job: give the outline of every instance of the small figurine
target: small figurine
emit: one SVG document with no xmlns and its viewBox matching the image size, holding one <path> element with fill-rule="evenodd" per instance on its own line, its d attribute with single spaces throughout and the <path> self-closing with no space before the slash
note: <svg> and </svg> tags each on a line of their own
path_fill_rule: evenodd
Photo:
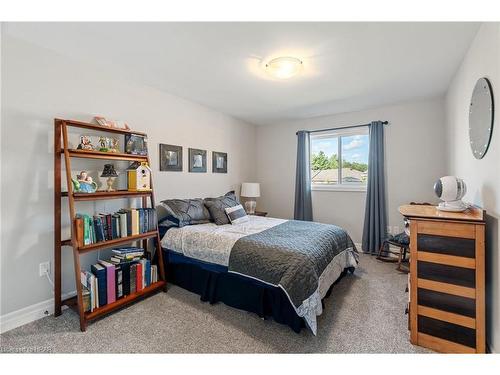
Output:
<svg viewBox="0 0 500 375">
<path fill-rule="evenodd" d="M 99 151 L 103 152 L 107 152 L 109 151 L 107 138 L 105 137 L 101 137 L 100 136 L 99 141 L 100 146 Z"/>
<path fill-rule="evenodd" d="M 79 175 L 76 176 L 76 180 L 72 179 L 73 186 L 74 190 L 74 192 L 83 193 L 92 193 L 96 192 L 97 188 L 97 185 L 88 174 L 87 171 L 81 171 Z"/>
<path fill-rule="evenodd" d="M 94 148 L 91 141 L 91 137 L 89 136 L 83 135 L 81 136 L 80 137 L 80 143 L 77 147 L 77 149 L 86 150 L 94 150 Z"/>
<path fill-rule="evenodd" d="M 110 145 L 109 152 L 118 153 L 119 151 L 119 142 L 117 138 L 110 138 L 109 141 Z"/>
</svg>

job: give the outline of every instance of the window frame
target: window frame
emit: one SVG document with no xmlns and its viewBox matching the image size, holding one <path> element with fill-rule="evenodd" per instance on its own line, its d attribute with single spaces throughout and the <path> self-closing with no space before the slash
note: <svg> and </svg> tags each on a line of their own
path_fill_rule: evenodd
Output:
<svg viewBox="0 0 500 375">
<path fill-rule="evenodd" d="M 314 133 L 310 135 L 310 161 L 312 158 L 312 143 L 314 139 L 326 139 L 335 137 L 338 138 L 338 154 L 337 152 L 339 163 L 338 180 L 340 182 L 336 184 L 316 184 L 311 180 L 311 191 L 333 191 L 356 192 L 367 192 L 367 183 L 362 184 L 358 183 L 348 183 L 342 182 L 342 137 L 346 137 L 360 135 L 369 135 L 369 127 L 360 127 L 356 128 L 331 130 L 323 132 Z M 368 164 L 368 170 L 370 167 L 369 162 Z M 310 169 L 312 173 L 311 166 Z"/>
</svg>

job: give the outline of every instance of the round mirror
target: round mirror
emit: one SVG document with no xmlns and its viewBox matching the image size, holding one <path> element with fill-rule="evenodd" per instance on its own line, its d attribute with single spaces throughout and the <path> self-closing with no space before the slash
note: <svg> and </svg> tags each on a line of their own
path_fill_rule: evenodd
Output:
<svg viewBox="0 0 500 375">
<path fill-rule="evenodd" d="M 487 78 L 480 78 L 477 82 L 474 88 L 470 104 L 469 117 L 469 134 L 471 150 L 475 158 L 479 159 L 483 158 L 487 151 L 490 141 L 493 127 L 494 115 L 493 93 L 490 82 Z"/>
</svg>

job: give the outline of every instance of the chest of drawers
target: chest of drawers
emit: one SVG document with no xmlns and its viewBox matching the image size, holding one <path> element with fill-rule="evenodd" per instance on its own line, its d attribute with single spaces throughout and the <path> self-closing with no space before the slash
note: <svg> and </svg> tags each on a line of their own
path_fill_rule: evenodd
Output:
<svg viewBox="0 0 500 375">
<path fill-rule="evenodd" d="M 483 211 L 477 208 L 472 208 L 463 213 L 441 212 L 433 206 L 405 205 L 400 207 L 400 213 L 410 220 L 410 275 L 409 280 L 410 301 L 409 305 L 411 342 L 416 345 L 427 347 L 440 352 L 455 353 L 485 353 L 485 223 L 483 217 Z"/>
</svg>

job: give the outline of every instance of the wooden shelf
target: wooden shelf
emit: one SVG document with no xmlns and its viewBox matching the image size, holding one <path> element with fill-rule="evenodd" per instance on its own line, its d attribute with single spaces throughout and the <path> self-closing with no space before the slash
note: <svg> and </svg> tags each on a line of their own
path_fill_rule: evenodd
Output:
<svg viewBox="0 0 500 375">
<path fill-rule="evenodd" d="M 123 153 L 103 152 L 99 151 L 95 151 L 74 149 L 68 149 L 69 157 L 82 158 L 95 159 L 114 160 L 133 161 L 148 162 L 148 155 L 135 155 Z M 61 153 L 64 153 L 64 149 L 61 149 Z"/>
<path fill-rule="evenodd" d="M 73 193 L 73 199 L 76 201 L 87 201 L 108 199 L 131 198 L 148 196 L 152 194 L 152 191 L 137 191 L 119 190 L 110 192 L 106 191 L 97 191 L 94 193 Z M 62 192 L 62 197 L 68 197 L 68 192 Z"/>
<path fill-rule="evenodd" d="M 81 247 L 77 248 L 79 252 L 82 253 L 99 250 L 125 244 L 139 240 L 155 237 L 157 236 L 157 230 L 149 232 L 135 235 L 106 241 L 99 242 Z"/>
<path fill-rule="evenodd" d="M 67 126 L 74 127 L 82 128 L 99 131 L 106 132 L 121 134 L 135 134 L 139 135 L 146 136 L 146 133 L 137 131 L 109 127 L 101 126 L 97 124 L 90 123 L 74 120 L 69 120 L 57 119 L 54 121 L 64 122 Z"/>
<path fill-rule="evenodd" d="M 159 281 L 148 286 L 142 290 L 126 296 L 121 298 L 114 302 L 95 309 L 91 312 L 85 312 L 85 319 L 90 320 L 95 319 L 113 311 L 144 296 L 164 287 L 166 283 L 163 281 Z"/>
</svg>

